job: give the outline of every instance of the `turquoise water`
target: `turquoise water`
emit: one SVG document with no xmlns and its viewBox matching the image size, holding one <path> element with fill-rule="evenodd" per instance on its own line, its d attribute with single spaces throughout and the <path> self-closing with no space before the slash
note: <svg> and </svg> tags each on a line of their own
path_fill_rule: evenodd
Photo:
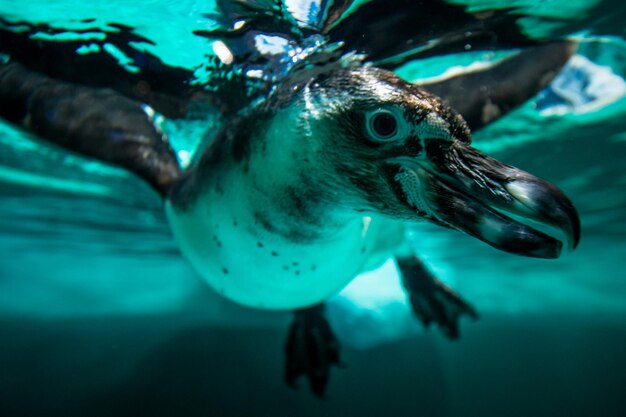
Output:
<svg viewBox="0 0 626 417">
<path fill-rule="evenodd" d="M 604 102 L 600 100 L 556 112 L 541 110 L 541 98 L 534 99 L 473 136 L 476 146 L 494 157 L 554 182 L 570 196 L 581 214 L 583 236 L 579 249 L 554 261 L 521 258 L 499 252 L 458 233 L 421 224 L 414 226 L 413 243 L 434 271 L 475 305 L 482 319 L 462 324 L 462 339 L 452 344 L 433 331 L 424 332 L 411 318 L 391 264 L 359 278 L 330 302 L 331 322 L 343 344 L 347 369 L 334 371 L 326 400 L 318 402 L 303 389 L 292 391 L 282 385 L 282 346 L 290 315 L 243 309 L 215 295 L 180 256 L 167 226 L 159 198 L 147 185 L 123 170 L 60 150 L 4 122 L 0 127 L 0 415 L 233 415 L 302 416 L 316 415 L 529 416 L 623 416 L 626 390 L 626 243 L 626 96 L 617 94 Z M 190 32 L 216 26 L 202 15 L 213 10 L 212 3 L 159 1 L 31 2 L 21 5 L 0 0 L 0 16 L 13 21 L 25 21 L 67 28 L 85 28 L 79 20 L 96 17 L 99 28 L 113 22 L 130 25 L 156 45 L 141 45 L 170 65 L 195 69 L 213 52 L 210 42 Z M 621 25 L 626 14 L 607 2 L 523 2 L 529 32 L 556 33 L 566 30 L 582 40 L 578 54 L 618 77 L 626 77 L 626 43 Z M 438 75 L 451 67 L 499 57 L 486 52 L 419 61 L 397 71 L 412 80 Z M 204 129 L 203 121 L 186 122 L 163 120 L 163 127 L 181 150 L 190 152 Z M 504 4 L 496 1 L 457 2 L 480 8 Z"/>
</svg>

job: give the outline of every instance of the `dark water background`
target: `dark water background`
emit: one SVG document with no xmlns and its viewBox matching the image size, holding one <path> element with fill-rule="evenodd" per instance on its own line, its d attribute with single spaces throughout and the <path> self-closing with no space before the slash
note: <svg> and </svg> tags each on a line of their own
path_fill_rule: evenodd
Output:
<svg viewBox="0 0 626 417">
<path fill-rule="evenodd" d="M 499 159 L 554 182 L 569 194 L 581 213 L 584 235 L 579 249 L 556 261 L 524 259 L 501 253 L 461 235 L 425 225 L 415 226 L 414 245 L 437 273 L 474 303 L 481 313 L 480 321 L 463 323 L 461 340 L 451 343 L 433 331 L 425 332 L 412 321 L 390 267 L 361 278 L 330 303 L 331 321 L 344 345 L 343 359 L 348 368 L 334 371 L 325 400 L 316 400 L 303 386 L 295 392 L 282 383 L 283 345 L 289 314 L 252 311 L 233 305 L 213 294 L 180 256 L 166 224 L 159 199 L 145 184 L 123 171 L 56 149 L 9 125 L 0 123 L 0 416 L 385 416 L 626 416 L 626 99 L 621 95 L 592 107 L 572 107 L 559 113 L 542 112 L 539 97 L 474 136 L 477 146 Z M 85 17 L 126 23 L 157 43 L 149 48 L 169 64 L 194 68 L 209 50 L 205 39 L 189 34 L 208 25 L 202 16 L 212 5 L 190 0 L 179 2 L 160 1 L 146 2 L 27 2 L 0 1 L 0 15 L 6 19 L 53 23 L 66 27 Z M 578 53 L 619 77 L 626 75 L 626 45 L 617 2 L 551 1 L 530 7 L 604 36 L 585 36 Z M 453 56 L 400 70 L 407 79 L 431 76 L 454 65 L 470 63 L 466 57 Z M 165 122 L 165 128 L 182 149 L 189 148 L 203 125 Z"/>
</svg>

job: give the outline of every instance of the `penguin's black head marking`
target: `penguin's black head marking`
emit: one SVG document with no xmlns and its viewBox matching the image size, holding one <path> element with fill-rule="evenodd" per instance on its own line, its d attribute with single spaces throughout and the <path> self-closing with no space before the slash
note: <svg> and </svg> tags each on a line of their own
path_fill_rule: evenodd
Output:
<svg viewBox="0 0 626 417">
<path fill-rule="evenodd" d="M 365 137 L 375 142 L 386 143 L 418 136 L 422 139 L 446 139 L 453 138 L 465 143 L 471 143 L 470 133 L 465 121 L 439 98 L 414 85 L 403 80 L 391 72 L 371 67 L 340 70 L 318 77 L 309 83 L 308 88 L 319 89 L 328 96 L 341 97 L 341 101 L 332 107 L 352 113 L 364 122 L 360 127 L 365 129 Z"/>
</svg>

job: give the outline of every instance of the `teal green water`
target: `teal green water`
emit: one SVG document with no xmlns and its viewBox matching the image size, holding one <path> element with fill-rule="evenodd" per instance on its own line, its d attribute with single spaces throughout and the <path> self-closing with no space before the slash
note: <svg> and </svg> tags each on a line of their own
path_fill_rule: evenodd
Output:
<svg viewBox="0 0 626 417">
<path fill-rule="evenodd" d="M 332 320 L 346 348 L 347 369 L 334 372 L 327 401 L 319 403 L 302 392 L 292 392 L 281 385 L 282 340 L 289 318 L 286 314 L 252 311 L 231 304 L 212 293 L 179 255 L 166 223 L 158 196 L 143 183 L 125 171 L 57 149 L 4 122 L 0 127 L 0 415 L 99 415 L 310 415 L 384 415 L 464 416 L 625 415 L 626 279 L 626 96 L 598 106 L 559 114 L 541 113 L 534 99 L 474 136 L 475 145 L 494 157 L 554 182 L 570 196 L 581 214 L 583 236 L 579 249 L 554 261 L 527 259 L 502 253 L 458 233 L 418 223 L 412 236 L 415 247 L 438 275 L 473 302 L 483 317 L 477 322 L 463 322 L 464 338 L 452 344 L 414 324 L 397 286 L 397 275 L 389 265 L 372 275 L 361 277 L 331 303 Z M 109 21 L 130 24 L 157 45 L 144 45 L 168 63 L 192 69 L 200 65 L 211 50 L 210 44 L 190 31 L 212 26 L 201 14 L 213 9 L 210 3 L 195 1 L 61 1 L 52 3 L 37 0 L 18 5 L 11 1 L 0 1 L 0 17 L 80 28 L 79 20 L 96 16 L 103 26 Z M 586 37 L 584 13 L 594 7 L 596 1 L 554 1 L 537 3 L 522 2 L 534 16 L 557 17 L 574 28 L 583 41 L 578 54 L 626 78 L 626 42 L 618 37 Z M 476 53 L 469 57 L 453 56 L 410 65 L 398 71 L 410 80 L 435 76 L 454 66 L 498 57 Z M 204 127 L 201 122 L 183 124 L 165 120 L 163 126 L 180 150 L 191 151 Z M 539 24 L 530 17 L 528 29 L 537 32 L 554 30 L 554 19 Z M 499 1 L 471 1 L 475 9 L 504 4 Z"/>
</svg>

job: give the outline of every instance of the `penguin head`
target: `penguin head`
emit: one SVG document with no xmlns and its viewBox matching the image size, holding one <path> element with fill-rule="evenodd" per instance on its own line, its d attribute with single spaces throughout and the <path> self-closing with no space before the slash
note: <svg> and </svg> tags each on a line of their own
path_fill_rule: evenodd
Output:
<svg viewBox="0 0 626 417">
<path fill-rule="evenodd" d="M 564 243 L 574 249 L 580 237 L 580 225 L 578 215 L 573 205 L 563 192 L 549 182 L 489 157 L 472 147 L 470 132 L 465 121 L 439 98 L 385 70 L 369 67 L 339 69 L 313 77 L 301 85 L 287 85 L 290 94 L 295 94 L 289 101 L 297 107 L 296 128 L 306 139 L 298 143 L 299 151 L 314 161 L 315 169 L 306 168 L 306 180 L 334 199 L 333 203 L 349 210 L 365 214 L 382 215 L 405 221 L 425 220 L 467 233 L 501 250 L 525 256 L 549 258 L 558 257 Z"/>
</svg>

